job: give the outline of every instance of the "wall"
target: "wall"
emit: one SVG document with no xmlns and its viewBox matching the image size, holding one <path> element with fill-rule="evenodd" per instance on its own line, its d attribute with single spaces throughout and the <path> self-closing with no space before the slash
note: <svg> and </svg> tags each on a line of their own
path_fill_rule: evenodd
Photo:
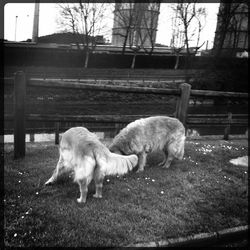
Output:
<svg viewBox="0 0 250 250">
<path fill-rule="evenodd" d="M 190 69 L 197 69 L 197 74 L 191 88 L 202 89 L 231 91 L 248 92 L 248 58 L 218 58 L 216 59 L 212 57 L 193 57 L 187 62 L 185 57 L 180 57 L 179 69 L 185 69 L 185 64 Z M 84 58 L 84 54 L 72 49 L 58 49 L 18 47 L 4 47 L 4 65 L 7 69 L 8 66 L 20 66 L 24 67 L 33 66 L 58 67 L 77 67 L 81 68 L 83 66 Z M 129 69 L 131 65 L 133 55 L 107 54 L 91 54 L 89 61 L 89 68 L 105 69 L 106 68 Z M 138 69 L 173 69 L 175 64 L 176 56 L 138 55 L 136 59 L 135 68 Z"/>
</svg>

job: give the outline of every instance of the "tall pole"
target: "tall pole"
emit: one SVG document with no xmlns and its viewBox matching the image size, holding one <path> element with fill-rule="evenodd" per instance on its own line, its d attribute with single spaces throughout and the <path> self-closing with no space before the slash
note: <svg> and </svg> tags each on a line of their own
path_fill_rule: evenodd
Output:
<svg viewBox="0 0 250 250">
<path fill-rule="evenodd" d="M 16 38 L 17 26 L 17 22 L 18 16 L 16 16 L 15 25 L 15 40 L 16 42 Z"/>
<path fill-rule="evenodd" d="M 35 3 L 34 15 L 33 26 L 32 42 L 37 42 L 38 38 L 39 24 L 39 1 L 37 0 Z"/>
</svg>

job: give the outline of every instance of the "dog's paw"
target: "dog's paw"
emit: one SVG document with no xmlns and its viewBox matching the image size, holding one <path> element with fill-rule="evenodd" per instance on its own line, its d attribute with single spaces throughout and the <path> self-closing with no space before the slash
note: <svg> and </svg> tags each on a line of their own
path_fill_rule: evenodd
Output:
<svg viewBox="0 0 250 250">
<path fill-rule="evenodd" d="M 98 194 L 94 194 L 93 197 L 96 198 L 102 198 L 102 195 Z"/>
<path fill-rule="evenodd" d="M 47 181 L 47 183 L 46 181 L 44 185 L 46 186 L 51 185 L 54 183 L 50 180 Z"/>
<path fill-rule="evenodd" d="M 80 197 L 80 198 L 77 199 L 77 202 L 80 203 L 85 203 L 86 202 L 86 198 L 85 200 Z"/>
<path fill-rule="evenodd" d="M 169 165 L 163 165 L 162 167 L 163 169 L 167 169 L 171 166 Z"/>
<path fill-rule="evenodd" d="M 144 171 L 144 169 L 139 169 L 135 172 L 138 173 L 140 173 Z"/>
<path fill-rule="evenodd" d="M 165 165 L 165 161 L 161 162 L 160 162 L 156 165 L 159 167 L 163 167 Z"/>
</svg>

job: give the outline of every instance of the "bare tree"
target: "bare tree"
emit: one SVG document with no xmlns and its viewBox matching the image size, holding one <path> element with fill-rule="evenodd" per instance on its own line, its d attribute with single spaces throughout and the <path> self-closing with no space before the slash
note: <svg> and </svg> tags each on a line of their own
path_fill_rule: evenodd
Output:
<svg viewBox="0 0 250 250">
<path fill-rule="evenodd" d="M 160 11 L 160 1 L 157 1 L 149 4 L 147 10 L 149 11 L 146 11 L 142 18 L 142 26 L 144 29 L 144 35 L 146 36 L 147 42 L 148 43 L 145 43 L 143 47 L 144 51 L 150 55 L 152 55 L 155 45 L 156 34 L 157 28 L 158 18 Z M 140 39 L 143 40 L 143 37 Z"/>
<path fill-rule="evenodd" d="M 129 1 L 125 4 L 126 3 L 120 3 L 115 5 L 114 18 L 115 22 L 113 23 L 116 25 L 113 29 L 113 36 L 115 36 L 122 37 L 123 41 L 122 46 L 122 54 L 125 54 L 126 46 L 128 43 L 129 36 L 132 32 L 133 28 L 133 24 L 135 16 L 134 9 L 134 1 Z"/>
<path fill-rule="evenodd" d="M 77 48 L 81 51 L 85 51 L 85 56 L 84 67 L 86 68 L 88 67 L 89 55 L 95 50 L 96 44 L 96 36 L 104 29 L 105 25 L 102 21 L 104 17 L 104 14 L 108 6 L 104 3 L 97 3 L 83 2 L 79 0 L 79 3 L 72 4 L 68 3 L 59 4 L 60 10 L 60 23 L 63 28 L 67 31 L 72 32 L 75 38 Z"/>
<path fill-rule="evenodd" d="M 137 4 L 137 6 L 133 9 L 132 20 L 132 26 L 129 35 L 128 41 L 130 50 L 134 51 L 133 52 L 133 57 L 131 65 L 132 70 L 135 66 L 135 63 L 136 57 L 138 53 L 143 47 L 147 37 L 146 38 L 146 34 L 143 33 L 142 27 L 142 23 L 143 17 L 145 14 L 141 9 L 142 5 Z"/>
<path fill-rule="evenodd" d="M 189 58 L 192 53 L 196 54 L 198 50 L 204 45 L 205 41 L 200 45 L 200 34 L 206 23 L 206 10 L 202 7 L 198 7 L 196 2 L 190 1 L 179 0 L 177 4 L 174 5 L 172 9 L 176 14 L 175 19 L 175 24 L 174 24 L 176 32 L 174 32 L 172 40 L 172 45 L 175 55 L 176 53 L 176 58 L 175 69 L 179 68 L 178 67 L 180 54 L 184 47 L 186 48 L 187 58 Z M 192 41 L 196 41 L 195 47 L 191 52 L 190 43 Z"/>
<path fill-rule="evenodd" d="M 172 32 L 171 47 L 176 57 L 174 69 L 178 69 L 179 65 L 179 60 L 181 51 L 183 50 L 185 46 L 184 39 L 184 35 L 182 30 L 181 29 L 181 22 L 178 18 L 178 13 L 179 12 L 175 11 L 175 17 L 172 17 Z"/>
<path fill-rule="evenodd" d="M 144 49 L 145 52 L 152 54 L 154 47 L 156 32 L 157 23 L 159 11 L 159 3 L 154 2 L 150 3 L 136 3 L 133 1 L 128 1 L 130 2 L 116 4 L 115 11 L 115 26 L 113 29 L 113 35 L 117 36 L 122 38 L 122 54 L 124 54 L 127 46 L 133 53 L 133 57 L 131 65 L 131 68 L 134 68 L 135 64 L 135 60 L 137 55 L 140 50 Z"/>
</svg>

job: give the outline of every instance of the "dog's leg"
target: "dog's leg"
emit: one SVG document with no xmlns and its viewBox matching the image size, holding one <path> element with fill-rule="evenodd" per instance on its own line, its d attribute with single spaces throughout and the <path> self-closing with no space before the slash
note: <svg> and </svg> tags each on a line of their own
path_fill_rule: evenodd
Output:
<svg viewBox="0 0 250 250">
<path fill-rule="evenodd" d="M 147 155 L 146 152 L 142 151 L 144 152 L 141 152 L 138 156 L 138 168 L 137 173 L 144 171 L 144 167 L 146 163 L 146 159 Z"/>
<path fill-rule="evenodd" d="M 182 160 L 184 155 L 184 142 L 185 144 L 184 140 L 183 142 L 179 144 L 179 149 L 177 154 L 176 157 L 177 158 L 180 160 Z"/>
<path fill-rule="evenodd" d="M 102 198 L 102 192 L 103 182 L 104 176 L 101 172 L 99 167 L 97 167 L 97 168 L 94 175 L 94 179 L 96 188 L 96 192 L 93 196 L 93 197 L 98 198 Z"/>
<path fill-rule="evenodd" d="M 172 161 L 175 157 L 176 146 L 173 142 L 172 144 L 168 145 L 168 147 L 164 148 L 165 153 L 166 155 L 166 150 L 168 155 L 166 160 L 163 166 L 163 168 L 169 168 Z"/>
<path fill-rule="evenodd" d="M 184 148 L 185 140 L 175 140 L 174 142 L 170 144 L 167 148 L 168 156 L 166 161 L 163 167 L 164 168 L 169 168 L 170 165 L 173 159 L 176 158 L 180 160 L 183 158 L 184 152 Z M 164 151 L 166 152 L 165 149 Z"/>
<path fill-rule="evenodd" d="M 77 181 L 79 185 L 80 191 L 80 196 L 77 200 L 78 203 L 85 203 L 86 201 L 88 189 L 88 180 L 87 178 L 83 178 L 85 179 L 77 180 Z"/>
<path fill-rule="evenodd" d="M 163 167 L 166 163 L 167 159 L 167 154 L 165 150 L 163 150 L 163 155 L 164 159 L 158 164 L 159 167 Z"/>
<path fill-rule="evenodd" d="M 161 167 L 165 168 L 169 168 L 172 161 L 175 157 L 171 154 L 168 154 L 168 156 L 166 160 L 164 165 Z"/>
<path fill-rule="evenodd" d="M 93 178 L 94 171 L 95 167 L 95 160 L 94 160 L 90 157 L 85 157 L 87 158 L 79 159 L 79 162 L 75 170 L 75 182 L 76 180 L 79 185 L 80 191 L 80 196 L 77 200 L 78 203 L 85 203 L 86 201 L 88 189 L 88 186 L 91 181 Z"/>
<path fill-rule="evenodd" d="M 58 178 L 58 176 L 60 176 L 62 174 L 63 170 L 63 159 L 61 155 L 60 155 L 57 165 L 51 177 L 45 184 L 45 185 L 49 185 L 55 183 Z"/>
</svg>

